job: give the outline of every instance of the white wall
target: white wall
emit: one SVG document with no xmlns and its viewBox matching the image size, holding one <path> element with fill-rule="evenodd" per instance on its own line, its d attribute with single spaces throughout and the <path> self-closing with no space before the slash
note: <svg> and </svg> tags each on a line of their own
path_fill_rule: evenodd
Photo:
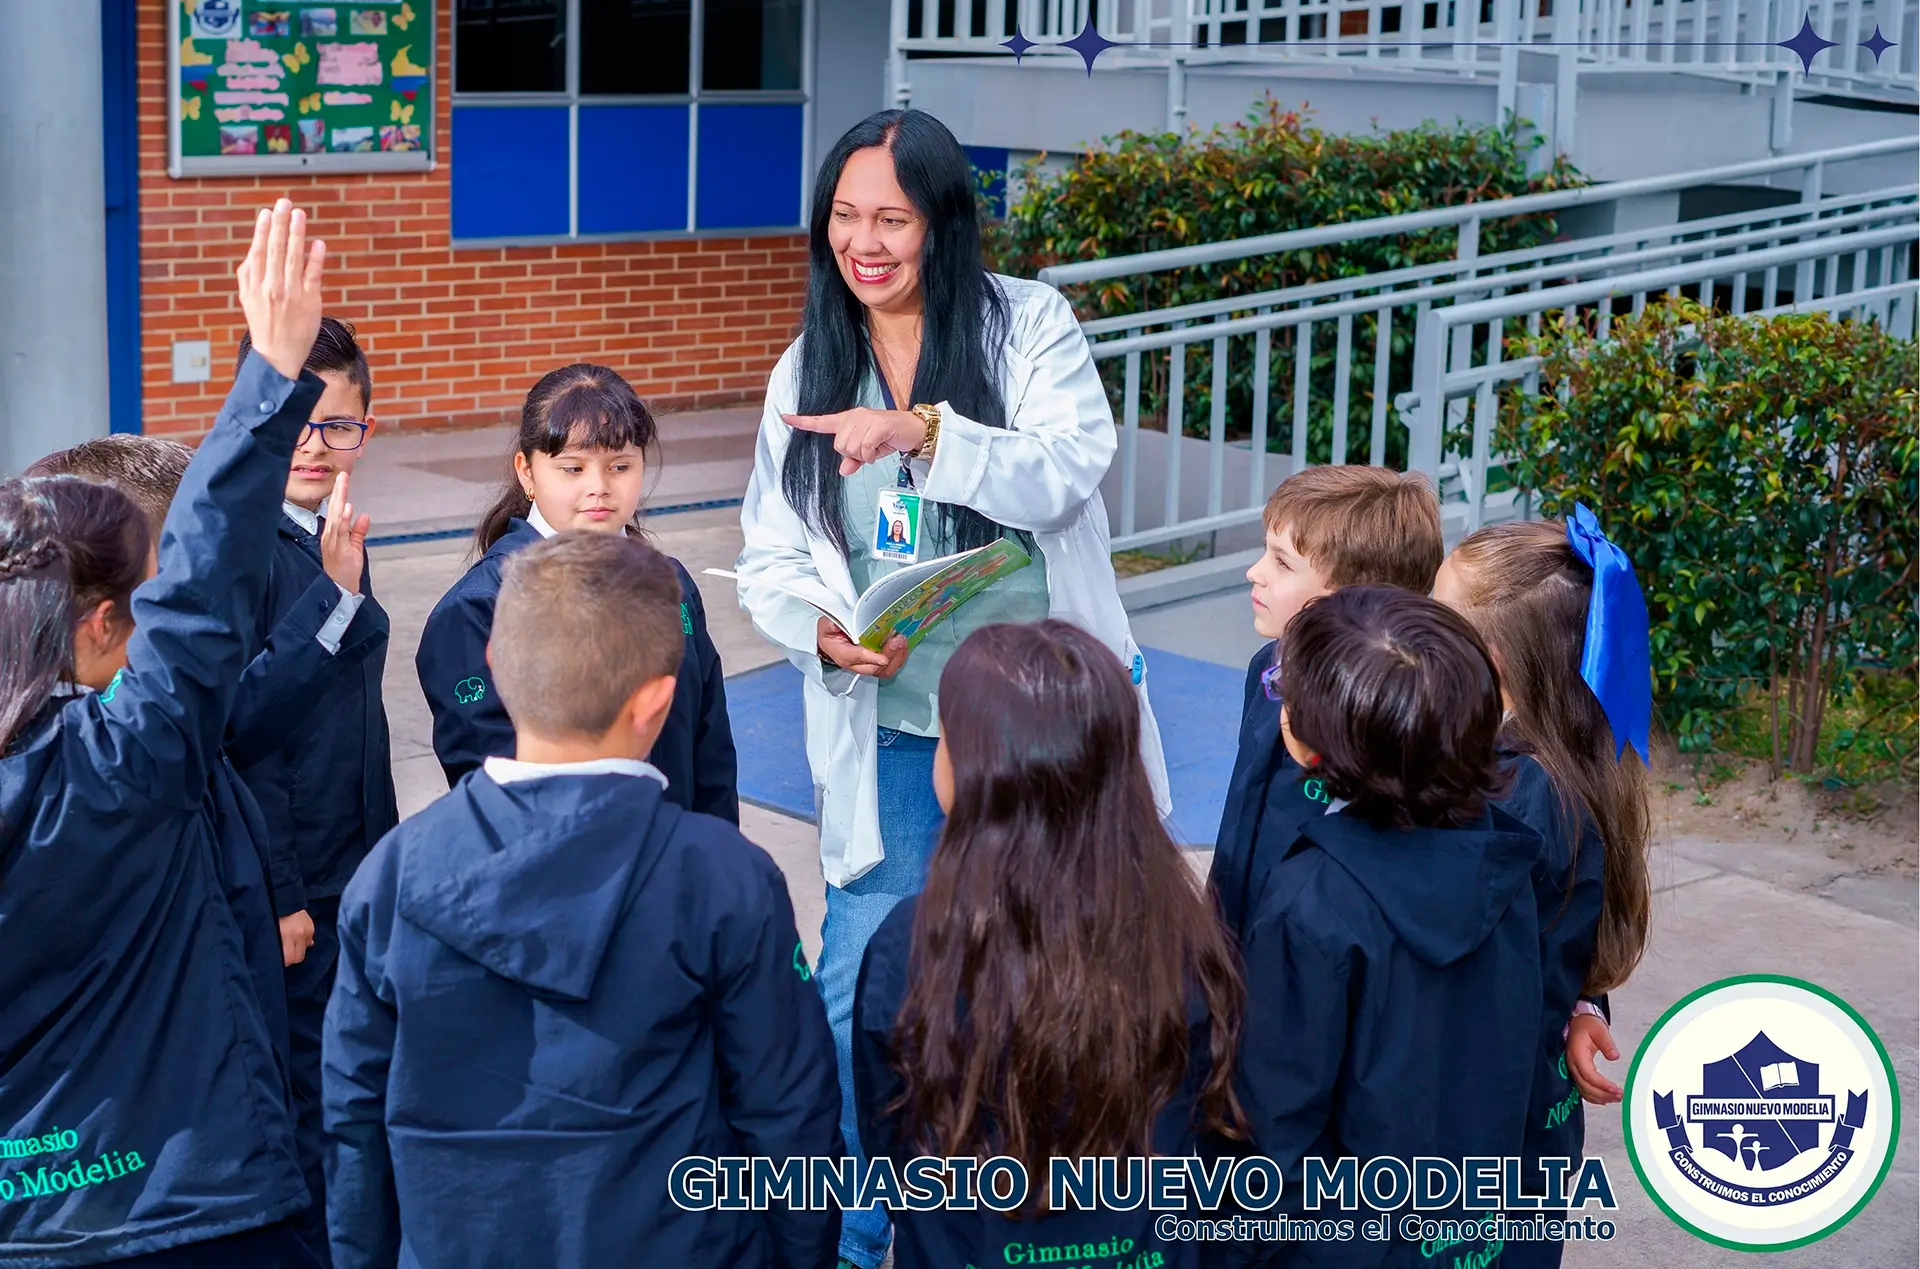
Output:
<svg viewBox="0 0 1920 1269">
<path fill-rule="evenodd" d="M 1029 151 L 1082 152 L 1104 138 L 1126 131 L 1164 131 L 1167 119 L 1166 76 L 1160 69 L 1097 68 L 1090 79 L 1077 63 L 1031 62 L 1024 64 L 926 60 L 909 63 L 912 105 L 940 116 L 964 143 Z M 1406 129 L 1424 121 L 1488 123 L 1495 119 L 1494 87 L 1438 80 L 1362 81 L 1345 72 L 1288 71 L 1222 67 L 1188 71 L 1188 123 L 1202 130 L 1241 121 L 1269 93 L 1287 110 L 1308 104 L 1314 125 L 1336 132 L 1364 132 L 1375 126 Z"/>
<path fill-rule="evenodd" d="M 885 100 L 885 75 L 890 43 L 890 5 L 887 0 L 814 0 L 815 32 L 811 166 L 816 173 L 822 159 L 849 127 L 891 104 Z"/>
<path fill-rule="evenodd" d="M 16 472 L 43 454 L 109 431 L 101 12 L 98 4 L 56 0 L 7 0 L 1 7 L 9 29 L 0 42 L 0 474 Z"/>
<path fill-rule="evenodd" d="M 910 63 L 911 104 L 940 116 L 964 143 L 1030 151 L 1077 153 L 1123 130 L 1158 132 L 1167 126 L 1166 76 L 1160 68 L 1099 67 L 1089 79 L 1078 63 L 932 60 Z M 1743 93 L 1738 85 L 1685 75 L 1589 73 L 1579 77 L 1575 159 L 1584 172 L 1603 182 L 1662 175 L 1770 157 L 1772 104 L 1766 92 Z M 1351 69 L 1203 67 L 1188 73 L 1188 121 L 1198 129 L 1240 121 L 1268 93 L 1284 108 L 1309 107 L 1313 125 L 1342 134 L 1413 127 L 1423 122 L 1491 124 L 1497 119 L 1496 87 L 1490 82 L 1458 82 L 1436 76 L 1372 75 Z M 1915 116 L 1796 101 L 1788 153 L 1801 153 L 1890 137 L 1915 135 Z M 1913 180 L 1910 157 L 1828 171 L 1823 189 L 1830 194 L 1878 188 Z M 1523 108 L 1543 116 L 1535 122 L 1551 128 L 1551 85 L 1523 85 Z"/>
<path fill-rule="evenodd" d="M 1742 93 L 1738 85 L 1681 75 L 1590 75 L 1581 76 L 1577 118 L 1578 156 L 1581 168 L 1595 180 L 1618 181 L 1770 158 L 1772 101 L 1766 92 Z M 1790 153 L 1802 153 L 1916 134 L 1915 116 L 1796 101 L 1792 107 Z M 1836 168 L 1824 175 L 1823 190 L 1828 195 L 1888 187 L 1914 180 L 1911 155 Z M 1798 188 L 1798 178 L 1789 174 L 1778 179 L 1781 186 Z"/>
</svg>

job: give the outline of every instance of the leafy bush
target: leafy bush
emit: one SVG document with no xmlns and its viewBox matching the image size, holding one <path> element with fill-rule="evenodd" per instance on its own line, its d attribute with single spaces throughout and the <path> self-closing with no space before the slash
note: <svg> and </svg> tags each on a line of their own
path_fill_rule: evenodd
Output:
<svg viewBox="0 0 1920 1269">
<path fill-rule="evenodd" d="M 1513 128 L 1436 126 L 1367 135 L 1327 134 L 1268 99 L 1243 123 L 1201 135 L 1122 133 L 1060 173 L 1042 174 L 1037 161 L 1026 165 L 1022 192 L 988 234 L 989 261 L 1000 272 L 1030 277 L 1045 266 L 1368 219 L 1585 183 L 1564 161 L 1533 177 L 1526 172 L 1529 144 Z M 1456 230 L 1441 229 L 1403 237 L 1385 237 L 1066 288 L 1083 321 L 1452 259 L 1458 246 Z M 1353 376 L 1349 424 L 1361 438 L 1370 430 L 1376 323 L 1371 317 L 1356 321 L 1350 348 Z M 1211 409 L 1211 343 L 1201 342 L 1188 349 L 1183 404 L 1187 430 L 1204 436 Z M 1551 242 L 1557 229 L 1551 215 L 1498 221 L 1483 227 L 1482 254 Z M 1229 362 L 1227 415 L 1243 437 L 1251 415 L 1253 360 L 1243 341 Z M 1270 410 L 1276 419 L 1290 419 L 1294 379 L 1293 332 L 1279 332 L 1271 360 Z M 1169 356 L 1143 357 L 1141 419 L 1162 425 L 1166 415 Z M 1410 309 L 1391 324 L 1391 383 L 1407 382 L 1415 331 Z M 1326 453 L 1332 429 L 1330 394 L 1322 390 L 1310 404 L 1310 452 Z M 1311 356 L 1316 383 L 1327 383 L 1337 351 L 1331 322 L 1315 328 Z M 1112 359 L 1100 365 L 1117 400 L 1123 366 Z M 1270 448 L 1281 449 L 1282 427 L 1272 427 Z"/>
<path fill-rule="evenodd" d="M 1609 340 L 1600 343 L 1582 323 L 1551 326 L 1526 350 L 1542 356 L 1540 393 L 1509 396 L 1500 423 L 1500 446 L 1517 457 L 1513 475 L 1553 515 L 1587 501 L 1635 563 L 1650 604 L 1657 697 L 1684 751 L 1702 752 L 1740 729 L 1739 710 L 1759 692 L 1774 771 L 1811 772 L 1822 760 L 1822 720 L 1829 701 L 1859 699 L 1863 669 L 1904 682 L 1909 703 L 1916 657 L 1914 511 L 1920 492 L 1914 347 L 1867 322 L 1838 322 L 1818 313 L 1761 319 L 1724 315 L 1681 300 L 1648 307 L 1639 317 L 1614 319 Z"/>
</svg>

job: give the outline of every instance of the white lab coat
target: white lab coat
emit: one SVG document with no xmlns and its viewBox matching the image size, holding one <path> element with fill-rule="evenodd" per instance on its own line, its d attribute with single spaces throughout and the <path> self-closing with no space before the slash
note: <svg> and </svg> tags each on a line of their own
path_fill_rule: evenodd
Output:
<svg viewBox="0 0 1920 1269">
<path fill-rule="evenodd" d="M 1101 638 L 1130 670 L 1138 657 L 1112 569 L 1107 515 L 1099 489 L 1118 445 L 1110 407 L 1080 326 L 1064 297 L 1041 283 L 995 275 L 1009 301 L 1011 319 L 1002 388 L 1011 426 L 1000 430 L 962 416 L 944 401 L 940 436 L 933 462 L 914 461 L 915 483 L 928 500 L 970 507 L 998 522 L 1033 534 L 1046 564 L 1051 616 L 1072 622 Z M 755 579 L 818 591 L 831 607 L 851 608 L 857 599 L 846 562 L 832 543 L 809 532 L 782 493 L 780 475 L 791 431 L 780 415 L 797 411 L 797 341 L 787 349 L 772 372 L 742 516 L 744 547 L 737 565 L 740 603 L 762 634 L 783 649 L 803 674 L 807 755 L 814 783 L 823 873 L 828 882 L 841 887 L 873 868 L 883 857 L 877 800 L 877 679 L 823 667 L 817 648 L 817 613 L 804 603 Z M 1166 768 L 1142 663 L 1139 691 L 1143 756 L 1161 817 L 1172 813 Z"/>
</svg>

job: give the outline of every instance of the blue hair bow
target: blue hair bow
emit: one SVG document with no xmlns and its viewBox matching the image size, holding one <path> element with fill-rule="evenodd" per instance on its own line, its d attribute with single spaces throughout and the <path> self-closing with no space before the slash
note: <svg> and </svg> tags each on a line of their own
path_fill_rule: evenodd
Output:
<svg viewBox="0 0 1920 1269">
<path fill-rule="evenodd" d="M 1581 676 L 1600 703 L 1616 741 L 1616 758 L 1629 743 L 1650 766 L 1649 738 L 1652 706 L 1649 618 L 1642 592 L 1627 555 L 1604 535 L 1593 513 L 1583 504 L 1577 504 L 1567 524 L 1567 540 L 1574 551 L 1594 572 L 1581 664 Z"/>
</svg>

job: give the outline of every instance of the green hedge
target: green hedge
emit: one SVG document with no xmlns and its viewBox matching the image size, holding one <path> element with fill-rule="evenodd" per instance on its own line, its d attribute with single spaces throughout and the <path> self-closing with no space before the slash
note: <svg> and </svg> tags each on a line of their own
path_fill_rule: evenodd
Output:
<svg viewBox="0 0 1920 1269">
<path fill-rule="evenodd" d="M 1197 135 L 1123 133 L 1059 173 L 1042 174 L 1036 162 L 1025 167 L 1023 192 L 988 233 L 988 257 L 997 271 L 1030 277 L 1049 264 L 1093 259 L 1360 220 L 1583 184 L 1585 179 L 1563 162 L 1530 177 L 1526 165 L 1533 146 L 1512 128 L 1423 126 L 1413 130 L 1355 135 L 1328 134 L 1269 99 L 1243 123 Z M 1066 288 L 1083 320 L 1442 261 L 1456 253 L 1457 233 L 1444 229 L 1403 237 L 1388 237 Z M 1375 322 L 1356 321 L 1350 348 L 1353 376 L 1349 426 L 1361 458 L 1372 415 Z M 1328 322 L 1315 329 L 1310 453 L 1325 454 L 1331 438 L 1331 380 L 1336 335 Z M 1292 416 L 1293 338 L 1289 331 L 1276 338 L 1272 359 L 1270 448 L 1280 449 Z M 1199 343 L 1188 350 L 1183 407 L 1188 431 L 1204 436 L 1211 407 L 1211 344 Z M 1553 240 L 1557 228 L 1551 215 L 1491 223 L 1483 229 L 1482 254 L 1522 248 Z M 1244 438 L 1252 404 L 1252 358 L 1247 339 L 1237 340 L 1229 360 L 1228 415 Z M 1167 400 L 1167 355 L 1143 365 L 1142 420 L 1164 424 Z M 1396 316 L 1391 335 L 1392 383 L 1406 384 L 1415 333 L 1409 314 Z M 1119 400 L 1122 368 L 1118 360 L 1101 363 L 1111 393 Z"/>
<path fill-rule="evenodd" d="M 1911 681 L 1915 665 L 1915 508 L 1920 499 L 1920 442 L 1916 438 L 1915 347 L 1867 322 L 1836 322 L 1823 315 L 1736 318 L 1683 300 L 1650 306 L 1638 317 L 1614 319 L 1609 340 L 1598 343 L 1585 324 L 1550 327 L 1526 350 L 1543 356 L 1540 392 L 1508 397 L 1500 424 L 1500 446 L 1517 457 L 1515 479 L 1552 515 L 1585 500 L 1635 562 L 1651 607 L 1657 696 L 1684 750 L 1700 752 L 1724 742 L 1757 697 L 1775 773 L 1815 769 L 1828 702 L 1855 698 L 1860 671 L 1876 667 Z"/>
</svg>

